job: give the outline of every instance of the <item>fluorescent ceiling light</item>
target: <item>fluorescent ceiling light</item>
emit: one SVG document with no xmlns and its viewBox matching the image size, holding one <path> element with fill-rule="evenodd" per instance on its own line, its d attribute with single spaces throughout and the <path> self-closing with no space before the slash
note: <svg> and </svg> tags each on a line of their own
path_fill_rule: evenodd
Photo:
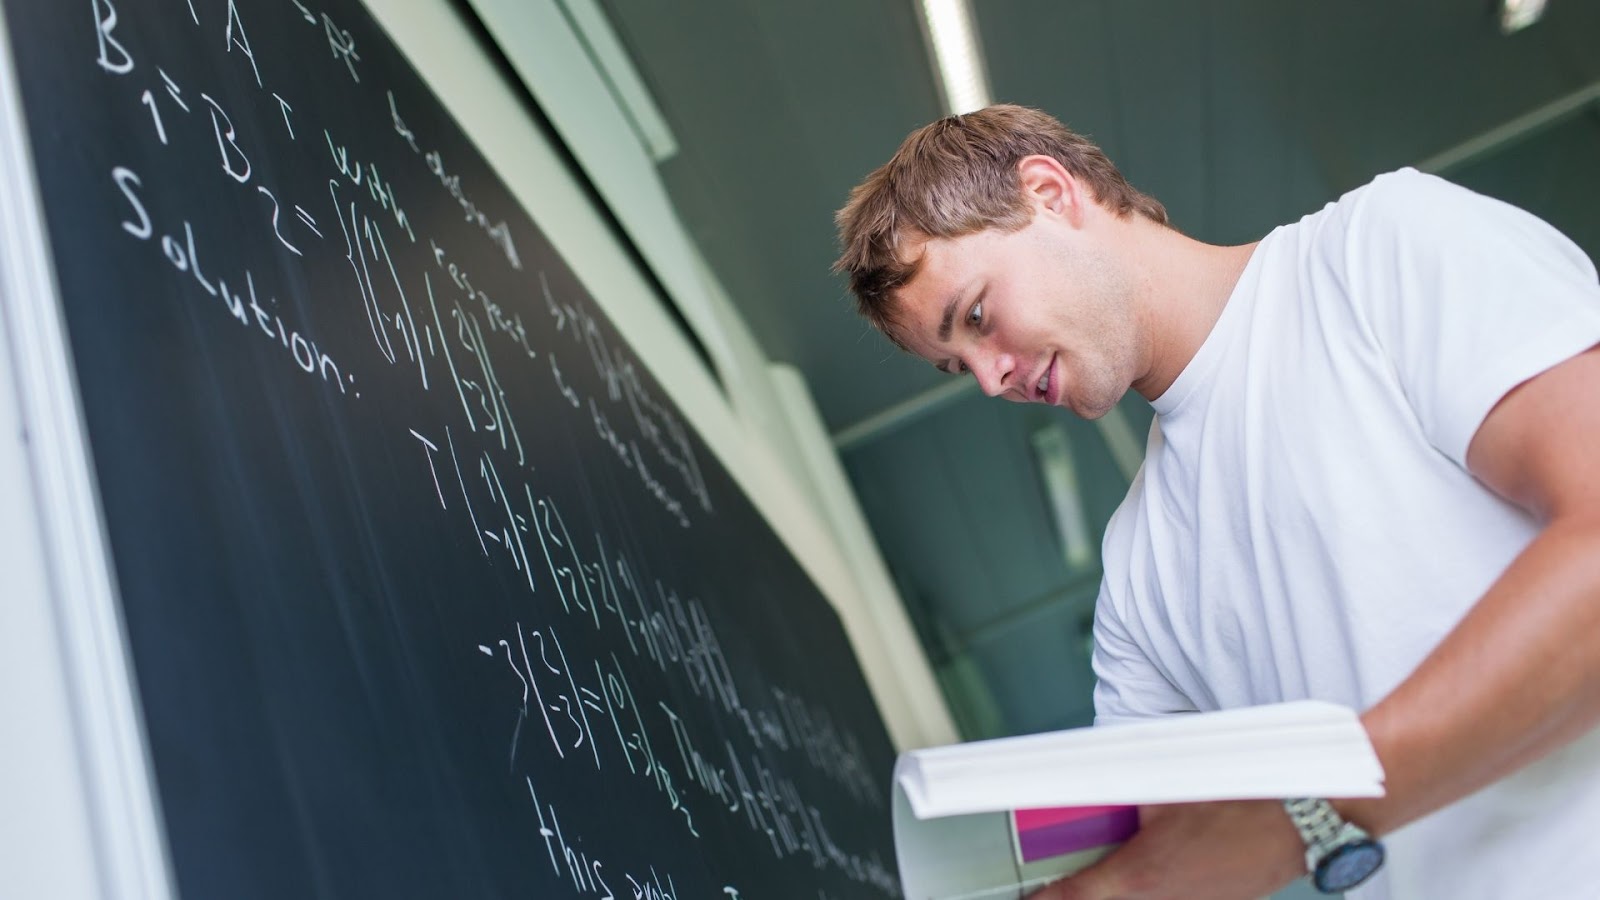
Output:
<svg viewBox="0 0 1600 900">
<path fill-rule="evenodd" d="M 1500 25 L 1502 32 L 1509 35 L 1536 22 L 1543 15 L 1546 5 L 1546 0 L 1501 0 Z"/>
<path fill-rule="evenodd" d="M 1087 521 L 1069 437 L 1064 426 L 1053 422 L 1036 430 L 1030 436 L 1034 460 L 1042 479 L 1065 563 L 1071 573 L 1075 574 L 1093 565 L 1097 549 Z"/>
<path fill-rule="evenodd" d="M 1131 483 L 1136 476 L 1143 460 L 1144 446 L 1129 422 L 1120 405 L 1112 407 L 1095 422 L 1111 453 L 1114 461 L 1125 480 Z"/>
<path fill-rule="evenodd" d="M 970 8 L 967 0 L 920 0 L 926 31 L 948 113 L 957 115 L 983 108 L 992 102 Z"/>
</svg>

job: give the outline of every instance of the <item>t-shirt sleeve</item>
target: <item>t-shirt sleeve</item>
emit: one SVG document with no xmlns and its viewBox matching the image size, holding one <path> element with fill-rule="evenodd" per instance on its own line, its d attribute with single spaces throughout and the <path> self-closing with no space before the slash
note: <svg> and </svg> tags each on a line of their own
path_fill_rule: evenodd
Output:
<svg viewBox="0 0 1600 900">
<path fill-rule="evenodd" d="M 1345 256 L 1351 272 L 1350 295 L 1364 313 L 1430 443 L 1464 467 L 1470 441 L 1493 406 L 1514 387 L 1600 342 L 1600 291 L 1594 265 L 1579 247 L 1550 225 L 1525 211 L 1414 170 L 1404 170 L 1378 179 L 1352 213 L 1345 234 Z"/>
<path fill-rule="evenodd" d="M 1094 691 L 1095 725 L 1109 725 L 1174 713 L 1195 711 L 1196 707 L 1152 662 L 1130 637 L 1103 585 L 1096 607 L 1092 661 L 1097 680 Z"/>
</svg>

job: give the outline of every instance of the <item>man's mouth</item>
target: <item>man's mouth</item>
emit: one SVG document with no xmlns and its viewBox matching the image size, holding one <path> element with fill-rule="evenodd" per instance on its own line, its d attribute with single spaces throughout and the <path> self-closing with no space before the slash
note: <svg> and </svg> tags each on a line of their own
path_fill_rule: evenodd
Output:
<svg viewBox="0 0 1600 900">
<path fill-rule="evenodd" d="M 1048 403 L 1052 402 L 1050 390 L 1052 385 L 1052 374 L 1056 357 L 1052 356 L 1036 386 L 1036 399 Z"/>
</svg>

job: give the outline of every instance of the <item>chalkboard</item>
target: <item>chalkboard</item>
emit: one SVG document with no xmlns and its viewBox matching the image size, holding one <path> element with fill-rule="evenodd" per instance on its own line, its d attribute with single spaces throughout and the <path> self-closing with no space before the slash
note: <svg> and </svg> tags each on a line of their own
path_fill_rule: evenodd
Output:
<svg viewBox="0 0 1600 900">
<path fill-rule="evenodd" d="M 893 751 L 835 613 L 453 120 L 367 12 L 352 0 L 5 0 L 4 6 L 165 833 L 178 892 L 186 898 L 431 897 L 895 897 L 886 796 Z"/>
</svg>

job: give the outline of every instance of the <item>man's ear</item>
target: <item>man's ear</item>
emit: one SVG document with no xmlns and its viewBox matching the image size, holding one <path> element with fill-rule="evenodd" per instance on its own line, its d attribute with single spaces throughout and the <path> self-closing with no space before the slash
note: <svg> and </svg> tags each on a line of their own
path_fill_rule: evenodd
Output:
<svg viewBox="0 0 1600 900">
<path fill-rule="evenodd" d="M 1043 155 L 1030 155 L 1018 162 L 1018 172 L 1023 194 L 1037 210 L 1065 217 L 1074 226 L 1081 225 L 1085 211 L 1084 205 L 1088 200 L 1081 182 L 1065 169 L 1059 161 L 1052 157 Z"/>
</svg>

